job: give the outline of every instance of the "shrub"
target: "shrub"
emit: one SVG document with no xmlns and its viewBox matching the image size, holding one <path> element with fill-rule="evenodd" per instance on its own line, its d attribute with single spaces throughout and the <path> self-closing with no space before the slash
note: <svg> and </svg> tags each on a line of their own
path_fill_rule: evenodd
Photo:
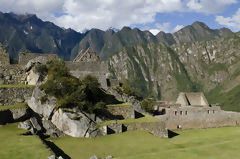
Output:
<svg viewBox="0 0 240 159">
<path fill-rule="evenodd" d="M 40 89 L 44 90 L 47 95 L 54 96 L 58 99 L 57 102 L 56 108 L 62 107 L 63 108 L 67 108 L 78 107 L 80 110 L 92 113 L 94 113 L 104 108 L 106 104 L 105 103 L 101 101 L 103 94 L 103 93 L 99 87 L 100 87 L 100 85 L 96 77 L 89 75 L 85 76 L 81 81 L 75 77 L 71 76 L 66 67 L 64 62 L 60 60 L 55 60 L 47 63 L 46 67 L 47 69 L 48 79 L 45 83 L 40 86 Z"/>
<path fill-rule="evenodd" d="M 155 103 L 156 105 L 156 100 L 152 98 L 147 98 L 143 100 L 142 99 L 141 105 L 142 109 L 146 111 L 147 112 L 152 113 L 154 109 Z"/>
</svg>

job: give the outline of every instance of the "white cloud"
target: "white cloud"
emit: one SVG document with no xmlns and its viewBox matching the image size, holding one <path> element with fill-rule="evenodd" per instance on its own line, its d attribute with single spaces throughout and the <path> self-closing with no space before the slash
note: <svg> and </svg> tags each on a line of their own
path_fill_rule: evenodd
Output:
<svg viewBox="0 0 240 159">
<path fill-rule="evenodd" d="M 173 32 L 177 32 L 178 31 L 184 27 L 183 25 L 177 25 L 173 30 Z"/>
<path fill-rule="evenodd" d="M 166 33 L 172 33 L 177 31 L 183 28 L 185 26 L 181 25 L 177 25 L 175 28 L 171 29 L 171 26 L 169 22 L 167 22 L 160 24 L 161 23 L 156 23 L 155 26 L 155 28 L 151 29 L 148 30 L 154 35 L 156 35 L 161 31 L 162 31 Z"/>
<path fill-rule="evenodd" d="M 190 10 L 191 11 L 199 12 L 200 13 L 213 14 L 222 12 L 226 7 L 232 4 L 237 3 L 237 0 L 190 0 L 186 5 Z"/>
<path fill-rule="evenodd" d="M 129 26 L 135 24 L 139 24 L 144 25 L 148 23 L 155 23 L 155 15 L 158 13 L 168 13 L 177 11 L 180 12 L 184 12 L 191 11 L 205 13 L 217 13 L 224 9 L 227 6 L 236 2 L 238 0 L 93 0 L 26 0 L 0 0 L 0 11 L 6 12 L 29 13 L 33 13 L 38 15 L 41 19 L 46 20 L 52 21 L 58 25 L 62 27 L 68 28 L 72 28 L 78 31 L 82 31 L 86 29 L 97 28 L 105 30 L 110 27 L 118 28 L 119 29 L 125 26 Z M 167 32 L 171 32 L 171 31 L 166 24 L 162 24 L 163 26 L 156 27 L 155 29 L 161 30 Z"/>
<path fill-rule="evenodd" d="M 230 28 L 235 31 L 239 31 L 240 29 L 240 7 L 235 14 L 231 17 L 216 16 L 216 21 L 220 24 L 224 26 L 226 26 Z"/>
<path fill-rule="evenodd" d="M 87 0 L 0 0 L 0 10 L 4 12 L 9 12 L 11 11 L 19 13 L 35 13 L 41 18 L 45 20 L 49 20 L 54 22 L 58 25 L 62 27 L 68 28 L 70 27 L 76 30 L 81 31 L 85 29 L 96 28 L 102 29 L 106 29 L 110 27 L 119 28 L 124 26 L 128 26 L 134 24 L 144 24 L 154 22 L 156 13 L 168 12 L 181 11 L 183 7 L 182 0 L 116 0 L 93 0 L 95 1 Z M 57 13 L 60 13 L 61 16 L 53 16 Z"/>
<path fill-rule="evenodd" d="M 159 29 L 151 29 L 149 30 L 153 35 L 157 35 L 160 31 Z"/>
</svg>

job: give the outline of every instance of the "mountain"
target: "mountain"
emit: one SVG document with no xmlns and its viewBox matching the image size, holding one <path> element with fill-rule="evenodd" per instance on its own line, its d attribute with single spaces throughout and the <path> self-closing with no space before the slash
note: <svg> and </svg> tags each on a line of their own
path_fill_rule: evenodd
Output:
<svg viewBox="0 0 240 159">
<path fill-rule="evenodd" d="M 28 50 L 32 52 L 41 53 L 54 53 L 58 54 L 61 58 L 65 59 L 69 59 L 72 48 L 85 36 L 73 30 L 69 29 L 63 29 L 50 22 L 44 22 L 40 19 L 35 16 L 37 15 L 17 15 L 13 13 L 0 13 L 0 41 L 6 48 L 10 55 L 11 59 L 17 59 L 19 51 L 24 51 Z"/>
<path fill-rule="evenodd" d="M 231 110 L 240 111 L 240 100 L 239 96 L 240 92 L 240 41 L 240 33 L 235 33 L 226 37 L 213 40 L 200 41 L 189 43 L 180 43 L 169 46 L 162 43 L 156 44 L 142 44 L 134 46 L 126 47 L 110 58 L 108 62 L 112 76 L 121 80 L 129 79 L 127 83 L 138 90 L 142 96 L 149 97 L 155 97 L 162 100 L 174 101 L 176 98 L 179 92 L 188 92 L 203 91 L 206 95 L 210 103 L 218 103 L 222 104 L 222 108 L 226 110 Z"/>
<path fill-rule="evenodd" d="M 216 39 L 227 36 L 233 34 L 232 31 L 226 28 L 212 30 L 208 26 L 201 22 L 196 22 L 191 25 L 187 26 L 173 34 L 169 33 L 160 32 L 155 36 L 148 31 L 142 31 L 136 28 L 132 29 L 128 27 L 123 27 L 120 31 L 116 32 L 109 30 L 105 32 L 97 29 L 91 29 L 88 33 L 78 45 L 76 45 L 71 54 L 71 59 L 76 56 L 79 51 L 83 49 L 85 50 L 89 47 L 92 47 L 99 55 L 104 60 L 110 57 L 120 50 L 126 46 L 133 46 L 139 44 L 159 43 L 163 43 L 167 45 L 172 45 L 177 43 L 188 42 L 193 42 L 205 40 L 211 40 Z"/>
<path fill-rule="evenodd" d="M 225 28 L 221 29 L 213 30 L 206 26 L 204 23 L 196 22 L 184 28 L 173 34 L 161 32 L 155 36 L 148 31 L 142 31 L 136 28 L 132 29 L 128 27 L 124 27 L 120 30 L 113 29 L 109 28 L 106 32 L 98 29 L 92 29 L 83 34 L 82 34 L 71 29 L 63 29 L 50 22 L 44 22 L 35 15 L 30 14 L 24 15 L 19 15 L 12 13 L 0 13 L 0 35 L 0 41 L 6 48 L 7 52 L 9 52 L 11 59 L 17 59 L 19 52 L 28 50 L 32 52 L 41 53 L 55 53 L 65 60 L 73 60 L 81 50 L 85 50 L 91 46 L 94 50 L 102 59 L 106 60 L 113 55 L 118 52 L 124 47 L 138 45 L 138 44 L 163 43 L 169 46 L 178 43 L 217 39 L 223 37 L 233 34 L 230 30 Z"/>
</svg>

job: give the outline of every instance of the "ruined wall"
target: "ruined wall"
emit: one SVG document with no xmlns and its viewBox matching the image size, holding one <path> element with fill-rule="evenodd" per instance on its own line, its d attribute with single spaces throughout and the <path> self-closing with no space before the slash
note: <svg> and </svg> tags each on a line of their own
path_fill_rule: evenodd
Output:
<svg viewBox="0 0 240 159">
<path fill-rule="evenodd" d="M 22 84 L 26 83 L 26 80 L 27 76 L 24 70 L 24 66 L 22 65 L 12 64 L 14 65 L 9 65 L 2 67 L 0 67 L 0 84 L 17 84 L 24 83 Z"/>
<path fill-rule="evenodd" d="M 118 116 L 124 118 L 124 119 L 129 118 L 135 118 L 135 111 L 133 107 L 134 106 L 108 106 L 107 109 L 112 115 L 117 117 Z"/>
<path fill-rule="evenodd" d="M 192 107 L 187 106 L 185 107 L 181 107 L 177 109 L 166 109 L 166 114 L 164 115 L 155 116 L 159 119 L 163 121 L 166 121 L 167 127 L 169 129 L 177 129 L 178 125 L 181 125 L 182 129 L 203 128 L 219 127 L 226 126 L 233 126 L 240 125 L 240 113 L 233 112 L 229 112 L 221 110 L 220 107 L 196 107 L 192 108 Z"/>
<path fill-rule="evenodd" d="M 8 88 L 0 87 L 0 106 L 3 105 L 11 105 L 24 102 L 25 101 L 29 98 L 31 97 L 34 87 L 28 87 L 16 88 L 18 87 Z"/>
<path fill-rule="evenodd" d="M 26 65 L 30 60 L 35 58 L 39 56 L 43 56 L 48 58 L 49 60 L 58 59 L 58 56 L 55 54 L 48 54 L 32 53 L 19 53 L 19 62 L 17 62 L 21 65 Z"/>
<path fill-rule="evenodd" d="M 158 137 L 162 137 L 166 138 L 168 137 L 168 133 L 165 122 L 148 122 L 144 123 L 132 124 L 126 125 L 128 131 L 131 130 L 143 130 L 147 131 L 153 135 Z"/>
<path fill-rule="evenodd" d="M 98 61 L 99 62 L 66 62 L 66 65 L 72 75 L 78 78 L 82 78 L 87 75 L 89 74 L 93 75 L 97 77 L 100 83 L 103 88 L 107 88 L 107 84 L 106 75 L 108 71 L 108 68 L 106 63 Z"/>
<path fill-rule="evenodd" d="M 0 44 L 0 58 L 1 56 L 0 61 L 0 67 L 3 66 L 9 65 L 10 64 L 10 60 L 9 55 L 6 51 L 4 47 L 3 47 L 1 43 Z"/>
</svg>

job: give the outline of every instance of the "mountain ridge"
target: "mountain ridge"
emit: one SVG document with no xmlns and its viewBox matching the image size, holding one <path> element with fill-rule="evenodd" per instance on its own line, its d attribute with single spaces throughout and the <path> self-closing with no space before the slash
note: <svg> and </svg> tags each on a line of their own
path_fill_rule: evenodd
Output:
<svg viewBox="0 0 240 159">
<path fill-rule="evenodd" d="M 208 27 L 202 22 L 196 22 L 191 25 L 185 27 L 177 32 L 172 34 L 170 33 L 159 32 L 155 37 L 150 31 L 142 31 L 137 28 L 132 29 L 129 27 L 124 27 L 116 32 L 110 28 L 105 31 L 98 29 L 92 29 L 84 33 L 80 33 L 70 29 L 64 29 L 57 26 L 53 22 L 43 21 L 33 14 L 19 15 L 12 13 L 4 13 L 0 12 L 0 32 L 5 33 L 0 36 L 0 41 L 6 48 L 10 55 L 11 59 L 17 59 L 19 52 L 28 51 L 39 53 L 55 53 L 65 60 L 73 60 L 81 50 L 85 50 L 89 47 L 92 47 L 98 54 L 101 58 L 105 60 L 113 55 L 124 47 L 127 46 L 133 46 L 138 44 L 159 43 L 163 43 L 167 45 L 172 45 L 178 43 L 205 40 L 211 40 L 230 35 L 233 33 L 228 29 L 221 29 L 213 30 Z M 200 33 L 195 29 L 200 26 L 203 26 Z"/>
</svg>

